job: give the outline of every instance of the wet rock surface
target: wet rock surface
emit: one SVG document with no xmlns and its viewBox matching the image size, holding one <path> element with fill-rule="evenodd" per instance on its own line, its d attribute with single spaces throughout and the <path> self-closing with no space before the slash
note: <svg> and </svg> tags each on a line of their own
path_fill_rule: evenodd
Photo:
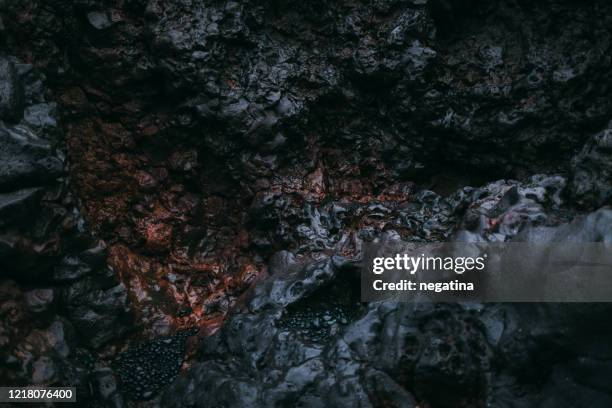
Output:
<svg viewBox="0 0 612 408">
<path fill-rule="evenodd" d="M 135 344 L 120 354 L 114 364 L 122 390 L 129 398 L 140 400 L 144 400 L 152 398 L 165 386 L 171 382 L 178 373 L 184 361 L 185 349 L 185 342 L 188 337 L 197 333 L 197 330 L 185 330 L 171 337 L 157 338 L 145 343 Z"/>
<path fill-rule="evenodd" d="M 351 260 L 330 259 L 287 268 L 284 273 L 276 273 L 247 292 L 245 303 L 229 316 L 221 330 L 202 344 L 200 360 L 165 392 L 161 406 L 230 406 L 246 392 L 250 399 L 244 406 L 414 406 L 420 402 L 442 407 L 491 405 L 505 407 L 608 405 L 609 394 L 577 373 L 569 374 L 579 362 L 597 361 L 602 374 L 611 368 L 605 357 L 601 361 L 590 353 L 610 354 L 610 348 L 602 345 L 612 332 L 605 322 L 610 307 L 602 304 L 443 304 L 382 302 L 365 305 L 348 302 L 341 317 L 347 322 L 335 331 L 325 330 L 325 323 L 313 310 L 323 310 L 332 315 L 339 301 L 337 285 L 350 294 L 351 286 L 359 285 L 358 275 L 351 271 L 359 261 L 358 257 Z M 499 181 L 478 189 L 463 189 L 439 202 L 452 203 L 463 201 L 463 215 L 455 214 L 455 225 L 469 225 L 471 230 L 458 229 L 450 239 L 543 242 L 551 241 L 608 242 L 612 238 L 611 209 L 603 209 L 567 222 L 553 212 L 562 205 L 558 194 L 566 184 L 562 177 L 535 176 L 527 182 Z M 222 394 L 195 389 L 197 384 L 217 385 L 230 382 Z M 391 230 L 371 238 L 384 241 L 388 235 L 399 237 L 396 231 Z M 474 228 L 474 213 L 485 227 Z M 568 394 L 556 388 L 571 388 L 571 401 L 568 405 Z M 299 324 L 302 316 L 308 316 L 308 325 Z M 373 377 L 382 381 L 373 389 Z"/>
<path fill-rule="evenodd" d="M 124 406 L 147 400 L 142 406 L 341 406 L 456 407 L 607 406 L 611 405 L 609 307 L 602 305 L 360 304 L 357 274 L 365 242 L 398 238 L 415 242 L 545 240 L 610 241 L 611 49 L 612 6 L 604 1 L 490 1 L 418 0 L 313 2 L 108 0 L 58 1 L 47 4 L 34 1 L 0 2 L 0 330 L 1 384 L 77 385 L 79 398 L 93 406 Z"/>
</svg>

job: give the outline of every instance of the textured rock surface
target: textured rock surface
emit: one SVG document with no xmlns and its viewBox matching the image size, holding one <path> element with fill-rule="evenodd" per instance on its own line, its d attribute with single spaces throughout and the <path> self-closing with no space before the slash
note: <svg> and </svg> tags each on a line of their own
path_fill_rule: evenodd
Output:
<svg viewBox="0 0 612 408">
<path fill-rule="evenodd" d="M 539 239 L 571 233 L 584 239 L 608 239 L 611 171 L 610 120 L 612 6 L 606 2 L 485 0 L 293 1 L 93 0 L 41 2 L 0 2 L 0 118 L 0 383 L 78 384 L 79 395 L 96 405 L 121 406 L 126 399 L 154 399 L 148 405 L 257 406 L 610 406 L 610 348 L 606 306 L 560 306 L 360 304 L 354 285 L 363 242 L 391 237 L 414 241 Z M 184 344 L 184 329 L 199 327 L 199 335 Z M 181 366 L 191 368 L 161 394 Z M 129 375 L 133 367 L 146 367 L 156 375 Z M 160 350 L 168 351 L 162 360 L 152 358 Z"/>
<path fill-rule="evenodd" d="M 610 308 L 606 305 L 508 304 L 476 304 L 372 303 L 365 307 L 358 304 L 359 281 L 350 262 L 331 258 L 324 261 L 291 266 L 258 284 L 247 293 L 245 303 L 230 316 L 220 331 L 201 345 L 201 360 L 165 392 L 161 406 L 229 406 L 240 401 L 246 406 L 385 406 L 416 406 L 416 401 L 442 407 L 466 406 L 579 406 L 590 404 L 604 407 L 612 401 L 609 391 L 601 391 L 596 375 L 610 375 L 609 347 L 603 345 L 612 333 L 606 321 Z M 455 239 L 544 241 L 565 239 L 587 242 L 609 242 L 612 238 L 612 209 L 601 210 L 567 223 L 562 223 L 543 209 L 543 205 L 560 206 L 558 191 L 565 185 L 563 178 L 535 176 L 529 183 L 497 182 L 464 195 L 465 189 L 445 200 L 452 202 L 461 196 L 468 211 L 456 222 L 471 225 L 475 213 L 480 214 L 481 223 L 495 228 L 458 230 Z M 345 302 L 344 324 L 326 336 L 319 335 L 327 325 L 335 326 L 333 314 L 337 300 L 337 286 L 355 294 Z M 307 329 L 298 321 L 313 308 L 328 311 L 328 318 L 307 314 Z M 587 379 L 577 366 L 597 364 L 598 374 Z M 223 393 L 206 392 L 223 384 Z M 569 405 L 567 389 L 572 389 Z M 246 393 L 250 400 L 240 400 Z"/>
<path fill-rule="evenodd" d="M 2 99 L 12 104 L 10 110 L 2 110 L 4 122 L 0 122 L 0 240 L 0 383 L 8 385 L 74 385 L 83 401 L 95 397 L 91 390 L 95 360 L 93 354 L 103 346 L 127 333 L 132 325 L 126 290 L 106 263 L 106 247 L 87 232 L 85 222 L 80 214 L 66 177 L 66 168 L 54 103 L 47 103 L 41 87 L 42 76 L 31 67 L 13 58 L 4 58 L 2 68 L 10 67 L 11 77 L 0 77 L 3 92 L 21 92 L 20 99 Z"/>
<path fill-rule="evenodd" d="M 172 337 L 159 338 L 145 343 L 134 345 L 121 354 L 115 363 L 117 373 L 124 393 L 129 397 L 135 399 L 149 399 L 156 394 L 176 376 L 183 363 L 185 351 L 185 339 L 196 332 L 192 330 L 180 332 Z"/>
<path fill-rule="evenodd" d="M 572 160 L 573 179 L 572 180 L 572 191 L 578 202 L 583 205 L 589 207 L 598 207 L 605 204 L 611 205 L 612 200 L 612 131 L 610 123 L 607 128 L 590 138 L 583 148 Z"/>
</svg>

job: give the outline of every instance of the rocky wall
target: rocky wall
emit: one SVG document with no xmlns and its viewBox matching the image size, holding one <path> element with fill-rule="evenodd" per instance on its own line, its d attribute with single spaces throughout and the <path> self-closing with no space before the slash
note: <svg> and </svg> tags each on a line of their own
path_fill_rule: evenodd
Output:
<svg viewBox="0 0 612 408">
<path fill-rule="evenodd" d="M 590 240 L 610 240 L 612 79 L 610 44 L 612 8 L 606 1 L 432 0 L 347 1 L 225 1 L 93 0 L 41 2 L 1 2 L 0 115 L 0 235 L 2 384 L 82 384 L 79 394 L 92 404 L 119 406 L 130 404 L 222 406 L 562 406 L 609 405 L 611 389 L 597 378 L 610 374 L 604 306 L 439 305 L 431 308 L 392 304 L 361 305 L 353 287 L 364 241 L 399 238 L 416 241 L 520 239 L 531 228 L 554 228 L 577 219 Z"/>
</svg>

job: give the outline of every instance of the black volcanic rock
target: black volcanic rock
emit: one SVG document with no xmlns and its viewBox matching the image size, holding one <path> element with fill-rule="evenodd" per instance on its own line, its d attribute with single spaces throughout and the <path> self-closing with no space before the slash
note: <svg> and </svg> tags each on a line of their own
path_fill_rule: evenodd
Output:
<svg viewBox="0 0 612 408">
<path fill-rule="evenodd" d="M 114 364 L 120 383 L 121 388 L 128 398 L 137 400 L 150 399 L 158 394 L 161 389 L 173 380 L 178 373 L 184 360 L 185 348 L 185 342 L 188 337 L 195 334 L 193 330 L 187 330 L 170 337 L 158 338 L 148 342 L 133 345 L 128 349 L 119 355 Z"/>
<path fill-rule="evenodd" d="M 0 329 L 2 340 L 0 344 L 0 383 L 10 385 L 68 385 L 76 387 L 79 400 L 86 401 L 91 397 L 92 367 L 89 348 L 96 349 L 124 335 L 130 328 L 132 321 L 125 287 L 118 283 L 115 274 L 106 267 L 106 253 L 103 243 L 97 242 L 83 229 L 84 221 L 75 206 L 65 177 L 66 164 L 58 134 L 58 118 L 53 103 L 46 103 L 40 78 L 31 67 L 11 58 L 0 61 L 0 88 L 2 92 L 1 112 L 4 122 L 0 122 L 0 249 Z"/>
<path fill-rule="evenodd" d="M 590 208 L 596 208 L 606 204 L 612 204 L 612 124 L 609 124 L 605 129 L 591 137 L 582 149 L 572 160 L 572 168 L 573 176 L 571 184 L 573 197 L 581 204 Z"/>
<path fill-rule="evenodd" d="M 487 403 L 502 407 L 564 406 L 568 395 L 560 389 L 571 389 L 573 406 L 605 406 L 611 401 L 609 391 L 602 391 L 596 372 L 606 376 L 612 366 L 598 356 L 610 355 L 611 349 L 604 342 L 612 332 L 605 322 L 611 308 L 603 304 L 447 304 L 375 302 L 363 306 L 359 304 L 358 283 L 350 262 L 329 259 L 307 264 L 293 263 L 252 288 L 241 307 L 231 314 L 220 332 L 206 340 L 201 347 L 200 361 L 165 391 L 160 406 L 342 406 L 380 406 L 383 400 L 393 406 L 416 406 L 416 401 L 427 401 L 435 407 L 476 406 Z M 555 240 L 601 242 L 610 240 L 610 210 L 601 210 L 573 222 L 543 228 L 538 220 L 527 221 L 520 235 L 510 232 L 508 236 L 523 241 L 544 242 L 543 233 Z M 498 216 L 504 219 L 511 213 L 523 209 L 519 201 L 529 200 L 522 195 L 536 186 L 516 184 L 508 188 L 520 191 L 515 203 Z M 483 213 L 496 208 L 479 193 Z M 506 194 L 494 194 L 490 199 L 503 203 Z M 486 186 L 489 193 L 505 183 L 500 182 Z M 546 178 L 535 178 L 541 183 L 547 184 Z M 483 230 L 481 239 L 489 239 Z"/>
<path fill-rule="evenodd" d="M 92 0 L 40 2 L 25 0 L 0 3 L 0 92 L 0 384 L 77 385 L 80 403 L 96 406 L 144 405 L 149 406 L 299 406 L 504 407 L 611 406 L 609 306 L 605 305 L 561 305 L 360 303 L 357 266 L 363 258 L 364 242 L 404 239 L 411 242 L 545 240 L 558 239 L 609 240 L 611 168 L 612 5 L 606 0 L 549 0 L 538 2 L 516 0 L 232 1 Z M 181 329 L 198 325 L 206 336 L 196 356 L 189 354 Z M 189 367 L 179 375 L 185 357 Z"/>
<path fill-rule="evenodd" d="M 18 74 L 13 61 L 5 56 L 1 56 L 0 61 L 0 120 L 11 122 L 16 122 L 20 120 L 23 112 L 24 104 L 24 89 L 19 79 Z"/>
<path fill-rule="evenodd" d="M 48 183 L 61 175 L 63 171 L 63 164 L 61 160 L 54 156 L 49 142 L 39 138 L 30 130 L 26 128 L 19 127 L 12 129 L 0 129 L 0 142 L 2 146 L 0 152 L 1 165 L 0 169 L 1 189 L 6 190 L 16 186 L 34 186 Z"/>
</svg>

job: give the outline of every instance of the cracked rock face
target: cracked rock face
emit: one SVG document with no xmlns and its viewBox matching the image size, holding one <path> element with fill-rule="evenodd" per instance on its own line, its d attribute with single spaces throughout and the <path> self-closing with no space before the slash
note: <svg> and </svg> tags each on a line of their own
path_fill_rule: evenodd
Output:
<svg viewBox="0 0 612 408">
<path fill-rule="evenodd" d="M 610 242 L 612 81 L 612 6 L 603 0 L 530 2 L 513 0 L 263 1 L 58 0 L 48 4 L 28 0 L 0 3 L 0 351 L 2 384 L 76 385 L 80 398 L 93 406 L 344 406 L 453 407 L 610 406 L 610 349 L 607 305 L 361 304 L 357 278 L 365 242 L 401 239 L 415 242 L 466 241 L 540 241 L 566 238 Z"/>
</svg>

